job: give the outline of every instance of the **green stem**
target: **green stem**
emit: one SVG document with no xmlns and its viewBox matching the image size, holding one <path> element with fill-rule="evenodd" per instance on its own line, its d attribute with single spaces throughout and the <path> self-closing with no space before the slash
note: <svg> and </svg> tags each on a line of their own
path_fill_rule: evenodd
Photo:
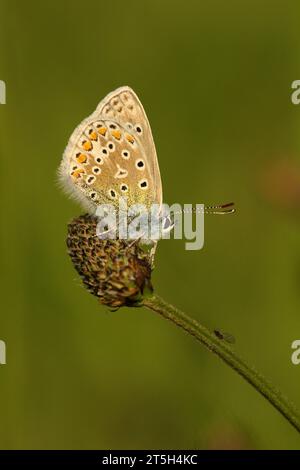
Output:
<svg viewBox="0 0 300 470">
<path fill-rule="evenodd" d="M 200 341 L 204 346 L 217 355 L 226 363 L 239 374 L 249 383 L 262 395 L 300 432 L 300 417 L 298 412 L 290 402 L 281 393 L 281 392 L 252 367 L 251 367 L 242 359 L 238 355 L 232 347 L 223 340 L 217 338 L 215 334 L 211 332 L 205 327 L 175 307 L 169 304 L 155 294 L 150 297 L 145 298 L 143 302 L 146 307 L 158 313 L 165 318 L 171 321 L 186 331 Z"/>
</svg>

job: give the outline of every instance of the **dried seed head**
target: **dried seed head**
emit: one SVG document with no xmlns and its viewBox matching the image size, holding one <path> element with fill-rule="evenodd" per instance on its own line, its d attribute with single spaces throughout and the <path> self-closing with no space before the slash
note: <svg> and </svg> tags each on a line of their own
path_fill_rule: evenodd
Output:
<svg viewBox="0 0 300 470">
<path fill-rule="evenodd" d="M 133 243 L 129 240 L 102 240 L 97 237 L 96 232 L 97 218 L 86 214 L 72 220 L 68 227 L 67 243 L 68 251 L 74 266 L 81 277 L 84 285 L 92 294 L 98 297 L 101 303 L 112 308 L 117 308 L 123 306 L 136 306 L 141 305 L 144 293 L 152 291 L 151 279 L 152 261 L 150 252 L 137 242 Z"/>
</svg>

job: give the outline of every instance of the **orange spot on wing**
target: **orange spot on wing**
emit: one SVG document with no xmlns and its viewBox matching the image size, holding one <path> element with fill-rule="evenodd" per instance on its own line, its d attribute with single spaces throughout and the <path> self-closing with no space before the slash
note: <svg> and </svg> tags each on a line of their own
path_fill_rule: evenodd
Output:
<svg viewBox="0 0 300 470">
<path fill-rule="evenodd" d="M 76 179 L 80 178 L 82 175 L 83 172 L 84 174 L 84 170 L 82 169 L 78 169 L 74 171 L 71 174 L 72 177 Z"/>
<path fill-rule="evenodd" d="M 98 128 L 98 130 L 99 134 L 103 135 L 104 137 L 107 131 L 107 128 L 105 127 L 102 127 Z"/>
<path fill-rule="evenodd" d="M 89 141 L 84 141 L 83 140 L 82 145 L 84 149 L 85 150 L 87 151 L 92 150 L 93 147 L 91 142 Z"/>
<path fill-rule="evenodd" d="M 118 130 L 113 130 L 111 133 L 113 137 L 114 137 L 118 140 L 120 140 L 121 136 L 121 132 Z"/>
<path fill-rule="evenodd" d="M 135 140 L 134 137 L 130 134 L 126 134 L 126 140 L 132 144 L 133 144 Z"/>
<path fill-rule="evenodd" d="M 78 163 L 86 163 L 87 159 L 87 156 L 84 154 L 81 153 L 76 155 L 76 159 Z"/>
<path fill-rule="evenodd" d="M 97 141 L 97 133 L 94 131 L 93 131 L 89 133 L 89 136 L 91 140 L 96 141 Z"/>
</svg>

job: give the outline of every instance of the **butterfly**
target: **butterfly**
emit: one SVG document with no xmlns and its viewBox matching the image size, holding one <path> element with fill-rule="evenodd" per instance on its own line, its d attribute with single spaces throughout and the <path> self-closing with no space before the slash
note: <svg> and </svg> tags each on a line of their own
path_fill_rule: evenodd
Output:
<svg viewBox="0 0 300 470">
<path fill-rule="evenodd" d="M 129 205 L 141 203 L 149 210 L 152 204 L 162 205 L 162 184 L 155 146 L 149 122 L 143 107 L 135 92 L 129 86 L 123 86 L 108 94 L 99 104 L 94 112 L 88 117 L 82 121 L 72 134 L 65 150 L 59 170 L 59 177 L 63 186 L 71 196 L 78 200 L 90 212 L 94 212 L 99 204 L 112 204 L 117 210 L 120 197 L 126 197 Z"/>
<path fill-rule="evenodd" d="M 159 226 L 160 234 L 168 234 L 174 227 L 173 221 L 162 203 L 162 185 L 156 150 L 149 122 L 143 107 L 135 92 L 129 86 L 123 86 L 110 93 L 100 102 L 95 111 L 76 128 L 70 138 L 59 169 L 59 178 L 66 191 L 81 203 L 90 213 L 95 214 L 101 205 L 111 204 L 118 212 L 120 200 L 125 197 L 129 208 L 138 204 L 145 208 L 146 215 L 154 205 L 159 208 L 157 221 Z M 215 206 L 205 206 L 205 213 L 233 213 L 232 203 L 223 205 Z"/>
</svg>

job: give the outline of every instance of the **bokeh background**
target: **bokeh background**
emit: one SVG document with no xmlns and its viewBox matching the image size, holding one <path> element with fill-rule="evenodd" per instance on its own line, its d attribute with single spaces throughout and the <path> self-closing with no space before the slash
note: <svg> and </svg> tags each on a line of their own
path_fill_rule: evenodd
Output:
<svg viewBox="0 0 300 470">
<path fill-rule="evenodd" d="M 67 223 L 83 210 L 62 193 L 56 182 L 56 170 L 71 132 L 108 92 L 121 85 L 130 85 L 142 100 L 151 122 L 159 158 L 166 203 L 211 203 L 235 201 L 239 212 L 233 217 L 206 217 L 205 248 L 199 252 L 184 250 L 184 241 L 163 241 L 159 244 L 153 281 L 157 292 L 211 328 L 220 328 L 235 335 L 237 350 L 271 379 L 300 407 L 300 366 L 291 365 L 291 342 L 300 337 L 300 108 L 291 103 L 291 82 L 300 78 L 299 6 L 297 1 L 145 0 L 73 2 L 53 0 L 49 2 L 0 0 L 0 78 L 7 83 L 7 104 L 0 106 L 2 289 L 0 323 L 0 336 L 7 344 L 7 366 L 0 366 L 0 447 L 4 449 L 179 448 L 300 449 L 299 435 L 272 407 L 235 373 L 186 334 L 146 309 L 123 309 L 111 314 L 83 289 L 67 255 L 65 241 Z"/>
</svg>

